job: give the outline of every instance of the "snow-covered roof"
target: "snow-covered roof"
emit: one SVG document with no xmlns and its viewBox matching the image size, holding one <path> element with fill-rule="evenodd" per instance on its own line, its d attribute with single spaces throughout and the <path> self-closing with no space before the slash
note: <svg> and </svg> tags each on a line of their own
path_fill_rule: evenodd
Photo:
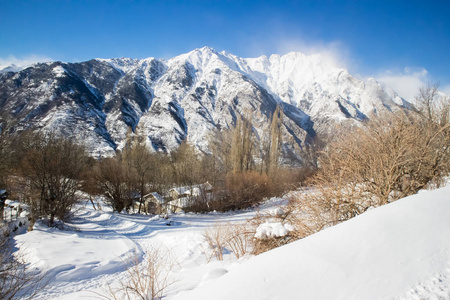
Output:
<svg viewBox="0 0 450 300">
<path fill-rule="evenodd" d="M 164 201 L 164 197 L 160 195 L 160 194 L 156 192 L 151 192 L 153 193 L 150 193 L 144 196 L 145 199 L 149 197 L 152 197 L 161 203 L 162 203 L 166 202 Z"/>
<path fill-rule="evenodd" d="M 189 186 L 176 187 L 169 190 L 169 192 L 170 192 L 174 191 L 180 195 L 192 195 L 197 196 L 199 195 L 201 191 L 205 190 L 207 191 L 212 189 L 212 185 L 208 182 L 205 182 L 207 183 Z"/>
</svg>

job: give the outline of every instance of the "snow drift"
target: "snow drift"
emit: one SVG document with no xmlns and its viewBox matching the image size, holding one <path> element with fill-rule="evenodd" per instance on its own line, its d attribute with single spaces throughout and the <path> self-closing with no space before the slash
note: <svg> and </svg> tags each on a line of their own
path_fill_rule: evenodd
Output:
<svg viewBox="0 0 450 300">
<path fill-rule="evenodd" d="M 288 245 L 253 258 L 232 269 L 225 275 L 191 291 L 180 292 L 174 299 L 314 299 L 450 299 L 450 186 L 439 190 L 425 192 L 402 199 L 394 203 L 369 211 L 353 219 Z"/>
</svg>

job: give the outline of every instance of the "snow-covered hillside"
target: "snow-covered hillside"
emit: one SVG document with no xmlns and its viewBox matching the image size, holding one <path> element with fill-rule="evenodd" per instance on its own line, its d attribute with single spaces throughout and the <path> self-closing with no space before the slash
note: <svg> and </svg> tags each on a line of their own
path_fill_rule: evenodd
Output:
<svg viewBox="0 0 450 300">
<path fill-rule="evenodd" d="M 450 186 L 439 190 L 424 192 L 367 212 L 353 219 L 293 243 L 253 258 L 241 264 L 222 277 L 192 291 L 180 293 L 175 299 L 210 299 L 211 295 L 216 299 L 325 299 L 340 299 L 344 300 L 357 299 L 450 299 Z"/>
<path fill-rule="evenodd" d="M 19 121 L 22 128 L 55 130 L 87 144 L 92 155 L 107 154 L 123 146 L 128 128 L 135 130 L 138 125 L 148 138 L 147 143 L 156 150 L 171 151 L 185 138 L 204 152 L 208 150 L 207 141 L 212 129 L 220 129 L 232 127 L 238 116 L 243 115 L 250 119 L 259 138 L 264 136 L 277 105 L 281 107 L 285 115 L 282 131 L 286 149 L 291 149 L 314 137 L 317 130 L 330 130 L 336 122 L 356 123 L 377 112 L 409 107 L 408 103 L 396 95 L 394 91 L 383 87 L 372 78 L 365 82 L 352 76 L 345 70 L 322 60 L 318 55 L 307 56 L 300 53 L 254 58 L 240 58 L 231 54 L 206 47 L 166 60 L 152 58 L 142 59 L 119 58 L 115 59 L 98 59 L 77 63 L 66 63 L 58 62 L 38 64 L 17 72 L 5 72 L 0 75 L 0 109 Z"/>
<path fill-rule="evenodd" d="M 66 230 L 50 229 L 44 226 L 37 225 L 34 231 L 14 237 L 34 265 L 48 270 L 50 275 L 50 285 L 38 295 L 37 299 L 96 299 L 97 295 L 91 292 L 104 293 L 107 284 L 113 285 L 127 276 L 122 260 L 134 251 L 141 260 L 145 249 L 160 247 L 171 254 L 176 264 L 170 276 L 176 281 L 167 294 L 167 299 L 343 299 L 450 299 L 450 186 L 432 191 L 425 191 L 379 208 L 374 209 L 346 222 L 285 246 L 254 257 L 237 260 L 230 252 L 225 252 L 223 261 L 207 261 L 211 250 L 203 237 L 204 229 L 218 222 L 240 223 L 255 215 L 256 211 L 251 211 L 223 214 L 176 214 L 171 216 L 170 220 L 154 217 L 113 213 L 107 210 L 95 211 L 90 205 L 79 207 L 75 217 Z M 270 201 L 261 207 L 262 211 L 275 209 L 280 201 Z"/>
</svg>

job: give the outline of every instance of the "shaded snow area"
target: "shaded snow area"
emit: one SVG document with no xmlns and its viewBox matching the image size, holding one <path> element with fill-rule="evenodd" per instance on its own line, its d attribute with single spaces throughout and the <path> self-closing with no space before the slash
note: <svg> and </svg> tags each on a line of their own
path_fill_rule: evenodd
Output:
<svg viewBox="0 0 450 300">
<path fill-rule="evenodd" d="M 332 299 L 450 299 L 450 187 L 422 192 L 382 207 L 371 210 L 353 219 L 298 241 L 254 257 L 245 257 L 238 260 L 228 251 L 224 251 L 224 261 L 209 260 L 211 251 L 203 235 L 205 229 L 215 224 L 229 222 L 238 223 L 254 216 L 257 211 L 250 211 L 222 214 L 173 214 L 168 220 L 158 217 L 113 213 L 109 211 L 96 211 L 90 206 L 80 207 L 75 218 L 64 230 L 50 229 L 40 224 L 36 225 L 34 231 L 14 237 L 18 244 L 22 245 L 27 257 L 39 267 L 48 270 L 50 277 L 50 285 L 38 295 L 37 299 L 99 299 L 93 292 L 102 293 L 107 284 L 114 286 L 127 276 L 125 262 L 131 255 L 145 262 L 146 249 L 158 248 L 168 252 L 175 262 L 170 277 L 175 281 L 164 299 Z M 282 236 L 290 230 L 289 226 L 273 223 L 261 224 L 258 231 L 262 236 Z M 265 212 L 276 211 L 279 201 L 270 201 L 258 210 Z"/>
</svg>

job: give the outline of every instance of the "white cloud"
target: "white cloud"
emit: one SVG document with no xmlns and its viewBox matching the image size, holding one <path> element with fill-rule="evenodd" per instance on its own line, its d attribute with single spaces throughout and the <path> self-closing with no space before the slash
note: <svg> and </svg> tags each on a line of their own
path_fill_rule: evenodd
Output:
<svg viewBox="0 0 450 300">
<path fill-rule="evenodd" d="M 16 56 L 12 55 L 10 55 L 4 58 L 0 56 L 0 70 L 4 68 L 12 65 L 16 65 L 18 67 L 23 68 L 38 62 L 46 62 L 53 61 L 52 59 L 46 56 L 32 54 L 32 55 L 25 56 L 21 58 L 17 58 Z"/>
<path fill-rule="evenodd" d="M 282 39 L 277 42 L 277 49 L 280 54 L 284 54 L 290 52 L 301 52 L 306 55 L 321 55 L 321 60 L 328 64 L 339 67 L 345 68 L 350 70 L 355 67 L 355 62 L 351 60 L 350 52 L 346 46 L 341 42 L 339 41 L 334 41 L 327 43 L 320 41 L 307 42 L 303 40 L 299 39 Z"/>
<path fill-rule="evenodd" d="M 449 95 L 450 97 L 450 85 L 445 85 L 447 86 L 442 86 L 441 89 L 441 91 L 447 95 Z"/>
<path fill-rule="evenodd" d="M 402 97 L 410 102 L 414 102 L 420 88 L 427 84 L 430 80 L 428 71 L 423 68 L 413 68 L 407 67 L 400 71 L 394 71 L 388 70 L 379 74 L 376 76 L 374 76 L 377 80 L 385 84 L 390 87 L 394 90 Z"/>
<path fill-rule="evenodd" d="M 276 54 L 284 55 L 290 52 L 300 52 L 306 55 L 320 55 L 322 61 L 333 66 L 345 68 L 352 72 L 356 71 L 357 67 L 354 58 L 351 54 L 349 49 L 346 44 L 341 41 L 337 40 L 326 42 L 322 40 L 316 40 L 309 38 L 304 34 L 299 32 L 295 35 L 289 35 L 284 32 L 285 31 L 280 29 L 268 32 L 266 37 L 263 40 L 259 39 L 246 38 L 245 43 L 248 53 L 251 53 L 252 57 L 259 56 L 263 54 L 267 55 Z"/>
</svg>

